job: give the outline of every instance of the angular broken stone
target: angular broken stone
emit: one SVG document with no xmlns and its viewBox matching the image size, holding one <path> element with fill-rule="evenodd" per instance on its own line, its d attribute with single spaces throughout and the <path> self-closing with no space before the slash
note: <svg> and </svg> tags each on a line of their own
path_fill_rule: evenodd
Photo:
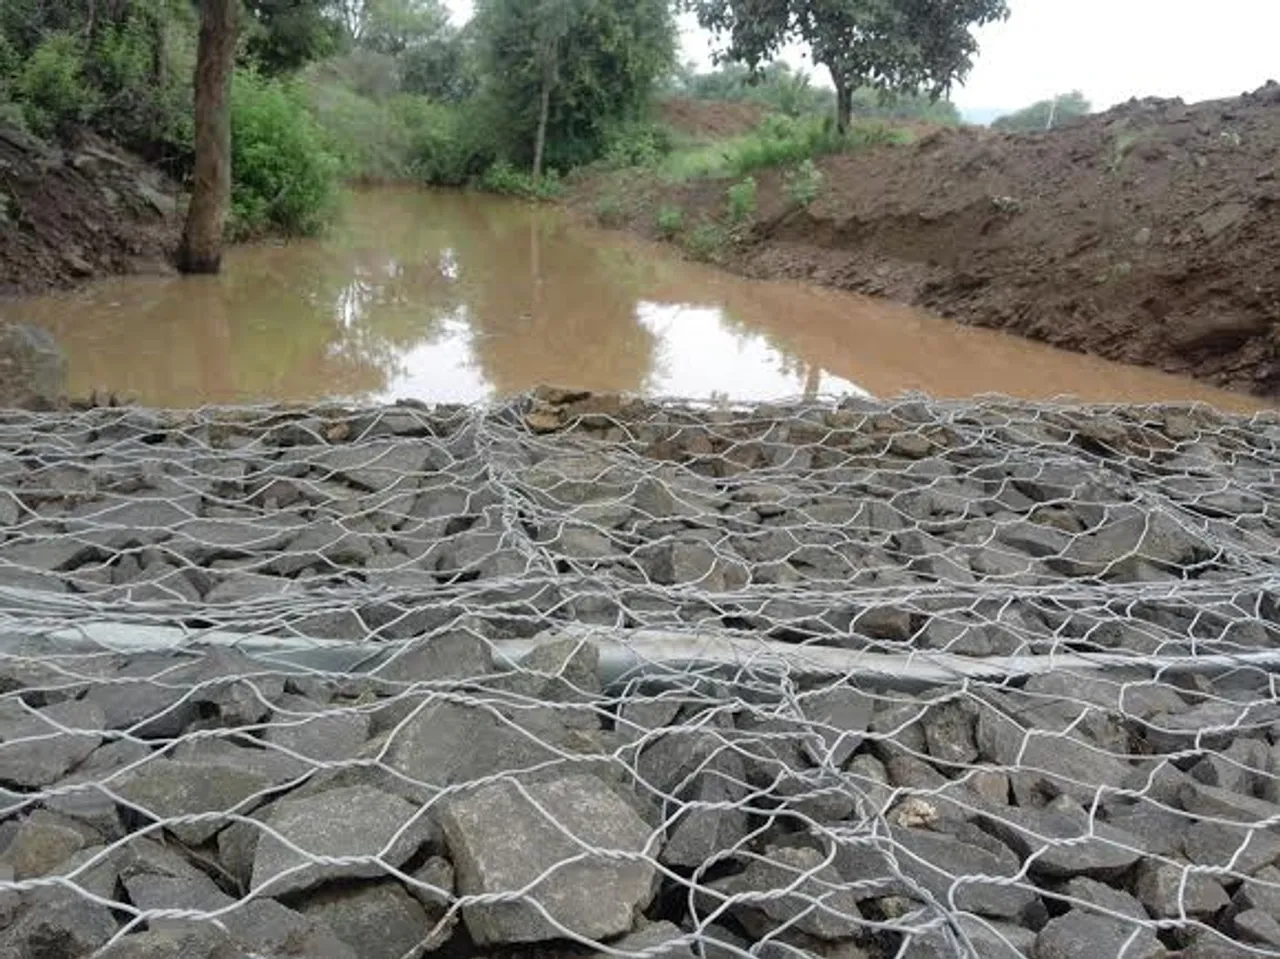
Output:
<svg viewBox="0 0 1280 959">
<path fill-rule="evenodd" d="M 1049 921 L 1037 936 L 1034 956 L 1038 959 L 1100 959 L 1104 957 L 1119 959 L 1164 959 L 1165 950 L 1152 929 L 1093 913 L 1075 909 Z"/>
<path fill-rule="evenodd" d="M 267 831 L 260 831 L 253 859 L 251 886 L 255 891 L 270 883 L 269 894 L 279 897 L 334 879 L 378 877 L 385 874 L 387 866 L 400 867 L 434 838 L 434 827 L 423 811 L 403 799 L 364 785 L 324 791 L 308 798 L 278 800 L 263 817 L 263 822 L 303 852 L 296 852 Z M 347 863 L 323 864 L 312 861 L 314 857 L 352 857 L 358 860 Z"/>
<path fill-rule="evenodd" d="M 410 683 L 482 678 L 493 671 L 492 652 L 478 625 L 472 627 L 464 620 L 449 632 L 424 637 L 396 645 L 370 673 L 387 682 Z"/>
<path fill-rule="evenodd" d="M 82 832 L 57 822 L 57 818 L 42 810 L 38 810 L 19 823 L 16 833 L 6 849 L 0 851 L 0 861 L 10 865 L 17 881 L 47 875 L 69 857 L 87 845 L 87 841 Z"/>
<path fill-rule="evenodd" d="M 1098 821 L 1090 822 L 1086 813 L 1075 814 L 1049 808 L 1041 809 L 1008 807 L 998 811 L 978 816 L 980 825 L 1011 848 L 1027 865 L 1032 875 L 1067 878 L 1078 875 L 1106 878 L 1122 872 L 1143 857 L 1141 841 L 1136 837 Z"/>
<path fill-rule="evenodd" d="M 462 915 L 472 939 L 479 945 L 561 939 L 566 934 L 595 941 L 630 932 L 638 912 L 647 907 L 656 892 L 654 859 L 659 851 L 647 825 L 608 786 L 593 776 L 577 775 L 520 788 L 508 781 L 498 781 L 447 803 L 439 816 L 457 873 L 458 891 L 465 896 L 523 893 L 516 899 L 465 904 Z M 593 850 L 609 851 L 610 855 L 591 854 Z"/>
<path fill-rule="evenodd" d="M 617 959 L 616 954 L 621 952 L 624 958 L 629 954 L 643 954 L 646 959 L 697 959 L 690 942 L 697 937 L 686 934 L 677 926 L 670 922 L 662 921 L 648 924 L 637 931 L 609 943 L 610 953 L 595 953 L 585 959 Z"/>
<path fill-rule="evenodd" d="M 285 694 L 277 700 L 277 709 L 263 738 L 266 743 L 318 762 L 329 762 L 353 759 L 369 737 L 370 718 L 367 713 L 355 710 L 333 711 L 301 697 Z"/>
<path fill-rule="evenodd" d="M 195 845 L 205 842 L 230 822 L 225 814 L 234 813 L 245 814 L 255 807 L 272 784 L 265 776 L 253 771 L 215 763 L 183 762 L 157 758 L 120 777 L 114 790 L 131 808 L 164 823 L 166 828 L 184 842 Z M 202 817 L 193 821 L 171 822 L 178 817 Z"/>
<path fill-rule="evenodd" d="M 105 719 L 102 709 L 90 702 L 68 700 L 33 711 L 24 710 L 7 700 L 0 708 L 0 782 L 26 788 L 46 786 L 55 782 L 74 766 L 88 757 L 101 742 Z"/>
<path fill-rule="evenodd" d="M 925 830 L 896 828 L 891 833 L 899 847 L 898 860 L 904 875 L 918 882 L 942 902 L 960 910 L 986 916 L 1018 920 L 1039 897 L 1027 880 L 1016 879 L 1021 870 L 1021 863 L 1007 848 L 1001 855 L 950 836 Z M 1010 883 L 998 882 L 1003 878 L 1011 879 Z"/>
<path fill-rule="evenodd" d="M 1152 916 L 1159 918 L 1180 918 L 1184 916 L 1210 917 L 1228 904 L 1230 900 L 1222 885 L 1210 876 L 1189 866 L 1146 858 L 1138 867 L 1135 894 Z"/>
<path fill-rule="evenodd" d="M 243 950 L 233 944 L 228 935 L 211 924 L 193 924 L 185 928 L 131 934 L 120 939 L 97 954 L 97 959 L 243 959 Z"/>
<path fill-rule="evenodd" d="M 844 685 L 832 687 L 799 697 L 799 706 L 806 720 L 812 723 L 821 736 L 823 744 L 833 767 L 842 768 L 859 746 L 874 714 L 875 699 L 860 691 Z M 815 755 L 814 745 L 806 741 L 805 746 L 813 760 L 819 764 L 825 761 L 825 755 Z"/>
<path fill-rule="evenodd" d="M 784 925 L 823 940 L 854 939 L 863 927 L 862 915 L 853 892 L 833 864 L 823 865 L 826 857 L 818 850 L 805 847 L 773 847 L 766 849 L 763 858 L 752 859 L 743 872 L 708 884 L 718 895 L 704 894 L 707 910 L 720 909 L 729 900 L 728 909 L 753 936 L 764 937 Z"/>
<path fill-rule="evenodd" d="M 422 947 L 435 948 L 443 943 L 431 934 L 432 926 L 422 905 L 395 880 L 360 884 L 338 884 L 318 890 L 307 896 L 298 906 L 301 914 L 320 923 L 362 959 L 397 959 L 417 953 Z"/>
<path fill-rule="evenodd" d="M 0 957 L 20 959 L 70 959 L 74 957 L 91 956 L 116 933 L 118 926 L 109 909 L 64 889 L 50 887 L 40 889 L 31 894 L 18 918 L 0 932 Z"/>
</svg>

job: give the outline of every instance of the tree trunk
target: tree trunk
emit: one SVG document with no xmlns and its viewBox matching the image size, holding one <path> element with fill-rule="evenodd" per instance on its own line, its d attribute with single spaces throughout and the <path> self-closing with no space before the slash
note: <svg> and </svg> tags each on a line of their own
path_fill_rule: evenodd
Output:
<svg viewBox="0 0 1280 959">
<path fill-rule="evenodd" d="M 230 199 L 231 177 L 231 155 L 230 96 L 236 38 L 236 11 L 240 0 L 201 0 L 201 21 L 195 77 L 195 162 L 193 191 L 177 261 L 178 268 L 185 273 L 216 273 L 220 270 L 223 230 Z"/>
<path fill-rule="evenodd" d="M 837 76 L 833 68 L 832 74 L 837 96 L 837 131 L 841 134 L 847 133 L 851 122 L 852 106 L 852 90 L 842 76 Z"/>
<path fill-rule="evenodd" d="M 533 173 L 535 181 L 541 178 L 547 131 L 549 117 L 550 99 L 556 71 L 553 62 L 549 62 L 545 68 L 541 92 L 539 120 L 536 134 Z"/>
</svg>

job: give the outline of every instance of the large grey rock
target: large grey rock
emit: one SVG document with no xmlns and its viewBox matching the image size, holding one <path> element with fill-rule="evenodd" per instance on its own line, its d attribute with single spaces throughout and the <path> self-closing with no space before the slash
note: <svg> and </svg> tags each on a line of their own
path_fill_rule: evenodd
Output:
<svg viewBox="0 0 1280 959">
<path fill-rule="evenodd" d="M 975 739 L 975 711 L 972 704 L 962 701 L 953 701 L 931 708 L 922 724 L 927 748 L 931 759 L 948 766 L 965 766 L 973 763 L 979 757 Z"/>
<path fill-rule="evenodd" d="M 90 755 L 102 740 L 101 733 L 105 719 L 103 712 L 96 704 L 68 699 L 33 712 L 22 709 L 12 702 L 5 702 L 0 709 L 0 782 L 26 788 L 46 786 L 56 782 L 70 769 Z"/>
<path fill-rule="evenodd" d="M 16 921 L 0 931 L 0 955 L 7 959 L 76 959 L 92 955 L 116 933 L 118 926 L 107 907 L 90 902 L 67 890 L 53 887 L 41 889 L 30 895 Z"/>
<path fill-rule="evenodd" d="M 170 738 L 178 736 L 195 717 L 196 705 L 187 679 L 192 672 L 185 661 L 171 656 L 139 656 L 126 659 L 87 691 L 83 700 L 96 705 L 103 711 L 105 729 L 130 730 L 133 735 L 145 738 Z"/>
<path fill-rule="evenodd" d="M 437 948 L 443 941 L 431 935 L 432 925 L 422 905 L 393 880 L 359 885 L 345 884 L 319 890 L 306 898 L 298 909 L 303 915 L 320 922 L 362 959 L 398 959 L 416 953 L 422 947 Z"/>
<path fill-rule="evenodd" d="M 610 953 L 596 952 L 586 959 L 617 959 L 617 954 L 621 953 L 624 959 L 628 959 L 629 954 L 642 955 L 647 959 L 696 959 L 690 941 L 698 937 L 685 934 L 679 927 L 670 922 L 653 922 L 628 935 L 609 943 Z"/>
<path fill-rule="evenodd" d="M 112 852 L 106 846 L 94 845 L 79 849 L 51 871 L 55 874 L 65 876 L 78 888 L 83 889 L 103 899 L 112 900 L 116 899 L 116 889 L 124 856 Z"/>
<path fill-rule="evenodd" d="M 693 586 L 711 592 L 735 591 L 746 585 L 750 578 L 748 567 L 724 545 L 714 547 L 706 542 L 677 540 L 647 551 L 640 557 L 645 572 L 655 584 Z"/>
<path fill-rule="evenodd" d="M 1033 875 L 1067 878 L 1078 875 L 1106 878 L 1119 874 L 1139 860 L 1143 854 L 1140 839 L 1101 822 L 1090 822 L 1083 810 L 1078 814 L 1049 808 L 1039 809 L 1008 807 L 999 811 L 980 815 L 979 821 L 983 828 L 997 837 L 1025 861 L 1034 856 L 1028 866 Z"/>
<path fill-rule="evenodd" d="M 14 324 L 0 321 L 0 407 L 35 408 L 50 408 L 66 393 L 67 361 L 64 354 L 47 330 L 27 324 Z"/>
<path fill-rule="evenodd" d="M 216 913 L 235 943 L 251 951 L 277 955 L 277 950 L 288 954 L 325 959 L 355 959 L 360 953 L 339 940 L 323 923 L 302 915 L 271 899 L 237 900 L 224 893 L 205 875 L 178 878 L 153 874 L 136 874 L 124 877 L 124 885 L 131 902 L 140 910 L 186 910 L 202 913 Z M 185 919 L 154 918 L 147 921 L 152 930 L 183 932 L 193 928 L 193 921 Z"/>
<path fill-rule="evenodd" d="M 431 447 L 416 440 L 379 440 L 371 442 L 334 446 L 308 458 L 311 465 L 327 479 L 334 478 L 374 492 L 415 488 L 420 485 L 426 474 L 428 463 L 443 454 Z"/>
<path fill-rule="evenodd" d="M 339 566 L 361 566 L 373 556 L 373 549 L 367 537 L 359 533 L 349 530 L 336 521 L 326 519 L 312 522 L 290 541 L 281 555 L 272 561 L 269 568 L 280 576 L 289 577 L 322 561 Z"/>
<path fill-rule="evenodd" d="M 1212 552 L 1199 537 L 1163 511 L 1116 510 L 1117 515 L 1108 518 L 1103 525 L 1089 534 L 1077 536 L 1062 558 L 1049 560 L 1050 565 L 1070 576 L 1101 576 L 1109 580 L 1130 581 L 1143 579 L 1143 565 L 1154 564 L 1163 567 L 1179 567 L 1193 564 L 1200 552 Z"/>
<path fill-rule="evenodd" d="M 904 874 L 919 883 L 942 902 L 964 911 L 997 918 L 1018 919 L 1037 901 L 1037 894 L 1028 881 L 1016 879 L 1022 869 L 1018 858 L 1007 849 L 1001 854 L 969 844 L 946 834 L 923 830 L 898 828 L 892 831 L 893 838 L 900 847 L 898 860 Z M 1012 884 L 989 881 L 1003 879 L 1013 880 Z"/>
<path fill-rule="evenodd" d="M 296 852 L 267 832 L 260 833 L 253 859 L 251 887 L 256 890 L 270 882 L 269 894 L 279 897 L 334 879 L 378 877 L 386 873 L 386 865 L 397 867 L 408 861 L 420 848 L 434 840 L 434 826 L 420 809 L 400 798 L 363 785 L 329 790 L 310 797 L 277 801 L 265 815 L 265 824 L 302 851 Z M 313 856 L 340 857 L 362 857 L 369 860 L 335 864 L 313 863 Z"/>
<path fill-rule="evenodd" d="M 367 713 L 351 709 L 339 711 L 330 710 L 302 697 L 284 694 L 277 701 L 277 707 L 269 727 L 262 738 L 266 743 L 289 751 L 307 759 L 323 762 L 349 760 L 356 757 L 369 735 L 370 718 Z"/>
<path fill-rule="evenodd" d="M 1167 954 L 1152 930 L 1094 913 L 1073 910 L 1050 921 L 1038 933 L 1035 949 L 1035 959 L 1099 959 L 1103 957 L 1118 959 L 1161 959 Z"/>
<path fill-rule="evenodd" d="M 1273 866 L 1268 866 L 1258 870 L 1253 879 L 1242 882 L 1233 899 L 1233 905 L 1241 912 L 1251 909 L 1260 909 L 1275 918 L 1280 919 L 1280 870 Z"/>
<path fill-rule="evenodd" d="M 659 853 L 647 824 L 603 782 L 593 776 L 572 776 L 519 788 L 507 781 L 497 782 L 447 804 L 440 816 L 455 867 L 459 892 L 466 897 L 518 892 L 530 886 L 528 893 L 512 901 L 478 902 L 463 907 L 464 922 L 476 944 L 538 941 L 562 937 L 566 931 L 577 937 L 598 940 L 630 932 L 638 912 L 648 906 L 655 892 L 656 869 L 651 860 Z M 592 849 L 613 852 L 613 856 L 591 855 Z M 625 858 L 643 854 L 649 859 Z"/>
<path fill-rule="evenodd" d="M 463 679 L 477 679 L 493 672 L 493 659 L 489 643 L 484 637 L 479 624 L 469 620 L 462 620 L 449 632 L 420 638 L 397 645 L 372 671 L 372 675 L 389 682 L 404 683 L 433 682 Z"/>
<path fill-rule="evenodd" d="M 1146 859 L 1139 865 L 1135 885 L 1135 894 L 1151 915 L 1160 918 L 1180 918 L 1185 915 L 1204 918 L 1212 916 L 1228 904 L 1229 898 L 1220 883 L 1203 872 L 1170 862 Z"/>
<path fill-rule="evenodd" d="M 1131 895 L 1110 885 L 1085 877 L 1076 877 L 1065 883 L 1061 890 L 1075 901 L 1072 907 L 1088 911 L 1087 906 L 1091 905 L 1107 912 L 1129 917 L 1145 925 L 1150 917 L 1143 905 Z"/>
<path fill-rule="evenodd" d="M 749 835 L 749 820 L 744 801 L 748 790 L 743 783 L 745 776 L 741 759 L 734 754 L 717 764 L 720 768 L 698 774 L 693 786 L 681 794 L 681 804 L 684 810 L 672 826 L 661 854 L 663 864 L 696 869 L 725 852 L 739 848 Z"/>
<path fill-rule="evenodd" d="M 831 764 L 837 768 L 843 767 L 861 743 L 874 715 L 875 699 L 849 686 L 834 686 L 799 698 L 799 706 L 806 720 L 814 725 L 816 731 L 820 734 L 824 748 L 819 755 L 813 744 L 806 741 L 805 746 L 814 761 L 821 764 L 829 756 Z"/>
<path fill-rule="evenodd" d="M 1121 786 L 1130 772 L 1129 764 L 1099 747 L 1079 740 L 1070 733 L 1050 734 L 1042 729 L 1025 727 L 989 706 L 980 711 L 977 727 L 977 745 L 982 756 L 989 761 L 1011 769 L 1013 778 L 1033 782 L 1052 794 L 1063 793 L 1085 804 L 1091 803 L 1100 788 Z"/>
<path fill-rule="evenodd" d="M 186 928 L 144 932 L 123 937 L 97 954 L 97 959 L 246 959 L 244 950 L 234 945 L 228 935 L 210 924 L 193 924 Z"/>
<path fill-rule="evenodd" d="M 751 935 L 762 938 L 784 925 L 822 940 L 839 940 L 855 938 L 862 927 L 862 915 L 854 893 L 834 865 L 823 865 L 826 856 L 813 848 L 772 846 L 766 849 L 763 858 L 752 859 L 743 872 L 709 884 L 719 895 L 704 894 L 707 911 L 720 908 L 725 900 L 740 897 L 729 909 Z"/>
<path fill-rule="evenodd" d="M 314 766 L 274 748 L 262 748 L 256 739 L 246 737 L 229 739 L 204 737 L 180 742 L 170 753 L 174 760 L 201 765 L 219 765 L 252 772 L 264 777 L 272 787 L 294 781 L 312 771 Z"/>
<path fill-rule="evenodd" d="M 953 917 L 958 929 L 954 935 L 951 929 L 930 928 L 910 940 L 895 959 L 938 959 L 962 955 L 976 959 L 1033 959 L 1036 933 L 1030 929 L 1008 923 L 985 920 L 975 916 L 961 914 Z M 972 954 L 960 951 L 966 946 L 972 950 Z"/>
<path fill-rule="evenodd" d="M 244 814 L 252 810 L 272 784 L 264 775 L 248 769 L 239 769 L 217 763 L 181 762 L 157 758 L 122 776 L 114 791 L 134 809 L 151 818 L 164 822 L 167 829 L 184 842 L 195 845 L 205 842 L 229 823 L 226 814 L 235 813 Z M 170 822 L 178 817 L 202 817 L 191 821 Z"/>
<path fill-rule="evenodd" d="M 83 832 L 59 822 L 59 818 L 42 810 L 38 810 L 17 824 L 17 829 L 10 843 L 0 854 L 0 861 L 10 865 L 17 881 L 47 875 L 69 857 L 87 845 L 87 840 Z"/>
<path fill-rule="evenodd" d="M 1270 914 L 1259 909 L 1250 909 L 1236 914 L 1232 919 L 1232 926 L 1244 942 L 1257 943 L 1274 948 L 1280 946 L 1280 922 Z"/>
<path fill-rule="evenodd" d="M 1183 808 L 1195 815 L 1249 825 L 1269 821 L 1280 821 L 1280 805 L 1237 792 L 1197 783 L 1185 783 L 1179 793 Z"/>
</svg>

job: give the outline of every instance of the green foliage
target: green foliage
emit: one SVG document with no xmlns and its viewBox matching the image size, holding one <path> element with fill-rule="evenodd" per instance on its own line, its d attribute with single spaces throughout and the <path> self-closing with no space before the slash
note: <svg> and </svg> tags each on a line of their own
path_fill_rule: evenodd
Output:
<svg viewBox="0 0 1280 959">
<path fill-rule="evenodd" d="M 672 152 L 671 130 L 645 120 L 634 120 L 616 126 L 607 131 L 601 164 L 608 169 L 621 169 L 638 166 L 654 166 Z"/>
<path fill-rule="evenodd" d="M 718 260 L 723 254 L 729 243 L 729 235 L 723 227 L 705 219 L 685 234 L 682 245 L 690 257 L 697 260 L 711 262 Z"/>
<path fill-rule="evenodd" d="M 0 31 L 0 103 L 6 99 L 19 70 L 20 64 L 17 51 L 1 28 Z"/>
<path fill-rule="evenodd" d="M 1141 134 L 1133 131 L 1125 131 L 1116 135 L 1111 146 L 1111 154 L 1108 160 L 1108 171 L 1114 174 L 1120 172 L 1126 159 L 1133 149 L 1141 140 Z"/>
<path fill-rule="evenodd" d="M 242 25 L 243 42 L 247 56 L 266 74 L 273 75 L 296 71 L 312 61 L 333 55 L 337 52 L 342 41 L 341 25 L 330 15 L 329 0 L 243 0 L 247 15 Z"/>
<path fill-rule="evenodd" d="M 940 94 L 968 74 L 978 47 L 971 29 L 1008 15 L 1006 0 L 914 0 L 910 3 L 887 3 L 882 0 L 687 0 L 703 27 L 729 39 L 725 57 L 753 68 L 776 57 L 785 45 L 798 41 L 808 45 L 813 61 L 828 68 L 837 92 L 837 125 L 846 127 L 853 111 L 852 92 L 863 86 L 894 92 Z"/>
<path fill-rule="evenodd" d="M 397 55 L 426 42 L 448 29 L 448 13 L 440 0 L 363 0 L 360 4 L 363 21 L 355 38 L 360 46 L 383 54 Z"/>
<path fill-rule="evenodd" d="M 726 192 L 728 218 L 731 225 L 740 225 L 753 217 L 758 209 L 758 194 L 757 183 L 753 177 L 748 176 L 743 180 L 729 187 Z"/>
<path fill-rule="evenodd" d="M 825 176 L 816 166 L 812 159 L 805 159 L 799 166 L 784 175 L 784 189 L 787 196 L 794 204 L 803 209 L 807 209 L 817 198 L 821 192 L 825 181 Z"/>
<path fill-rule="evenodd" d="M 16 90 L 23 103 L 27 125 L 40 136 L 48 136 L 65 131 L 91 117 L 96 101 L 95 91 L 89 86 L 84 73 L 84 53 L 80 39 L 65 33 L 54 33 L 45 38 L 22 67 L 17 79 Z"/>
<path fill-rule="evenodd" d="M 595 206 L 595 213 L 597 221 L 603 226 L 610 227 L 618 227 L 625 224 L 627 217 L 626 208 L 621 197 L 613 193 L 605 193 L 597 199 Z"/>
<path fill-rule="evenodd" d="M 656 83 L 668 70 L 674 57 L 675 29 L 668 0 L 477 0 L 475 23 L 483 81 L 482 96 L 492 104 L 499 121 L 495 128 L 503 132 L 502 150 L 511 162 L 526 166 L 532 159 L 544 85 L 550 89 L 546 163 L 562 169 L 585 164 L 603 155 L 611 129 L 643 116 Z"/>
<path fill-rule="evenodd" d="M 487 192 L 533 200 L 547 200 L 557 198 L 562 192 L 562 184 L 554 171 L 549 171 L 540 179 L 533 178 L 530 174 L 515 168 L 507 160 L 498 160 L 483 173 L 477 181 L 480 188 Z"/>
<path fill-rule="evenodd" d="M 1072 119 L 1089 114 L 1092 108 L 1090 103 L 1079 90 L 1056 97 L 1056 107 L 1054 99 L 1043 100 L 1023 109 L 997 119 L 992 124 L 993 128 L 1007 132 L 1043 130 L 1059 126 Z"/>
<path fill-rule="evenodd" d="M 395 128 L 405 130 L 409 175 L 428 183 L 455 186 L 463 185 L 486 168 L 494 159 L 493 152 L 482 130 L 477 129 L 465 111 L 453 105 L 437 104 L 421 96 L 401 95 L 390 103 L 390 119 Z"/>
<path fill-rule="evenodd" d="M 428 40 L 405 50 L 399 59 L 402 90 L 407 93 L 421 94 L 440 102 L 457 103 L 472 97 L 478 90 L 480 83 L 479 71 L 469 31 L 446 29 Z"/>
<path fill-rule="evenodd" d="M 684 221 L 683 211 L 678 207 L 670 205 L 662 205 L 657 213 L 656 224 L 658 232 L 664 239 L 671 239 L 683 229 Z"/>
<path fill-rule="evenodd" d="M 322 231 L 337 208 L 339 161 L 327 150 L 322 132 L 305 108 L 302 97 L 278 80 L 265 78 L 251 71 L 238 71 L 235 78 L 232 97 L 233 183 L 231 233 L 242 237 L 270 230 L 293 235 L 311 235 Z"/>
</svg>

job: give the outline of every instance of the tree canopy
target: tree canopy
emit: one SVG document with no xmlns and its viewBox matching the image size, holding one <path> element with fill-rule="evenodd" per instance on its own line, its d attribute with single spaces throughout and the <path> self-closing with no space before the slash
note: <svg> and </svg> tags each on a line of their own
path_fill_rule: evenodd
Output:
<svg viewBox="0 0 1280 959">
<path fill-rule="evenodd" d="M 702 26 L 729 40 L 721 56 L 754 69 L 774 58 L 785 44 L 797 39 L 809 47 L 814 62 L 828 68 L 837 94 L 837 121 L 843 130 L 851 117 L 853 91 L 864 86 L 885 92 L 942 94 L 969 73 L 978 45 L 972 29 L 1009 15 L 1005 0 L 684 0 Z"/>
<path fill-rule="evenodd" d="M 1054 98 L 1039 101 L 1023 109 L 998 118 L 992 124 L 993 128 L 1008 131 L 1026 131 L 1043 130 L 1058 126 L 1071 119 L 1089 114 L 1092 110 L 1091 104 L 1081 91 L 1077 90 Z"/>
</svg>

